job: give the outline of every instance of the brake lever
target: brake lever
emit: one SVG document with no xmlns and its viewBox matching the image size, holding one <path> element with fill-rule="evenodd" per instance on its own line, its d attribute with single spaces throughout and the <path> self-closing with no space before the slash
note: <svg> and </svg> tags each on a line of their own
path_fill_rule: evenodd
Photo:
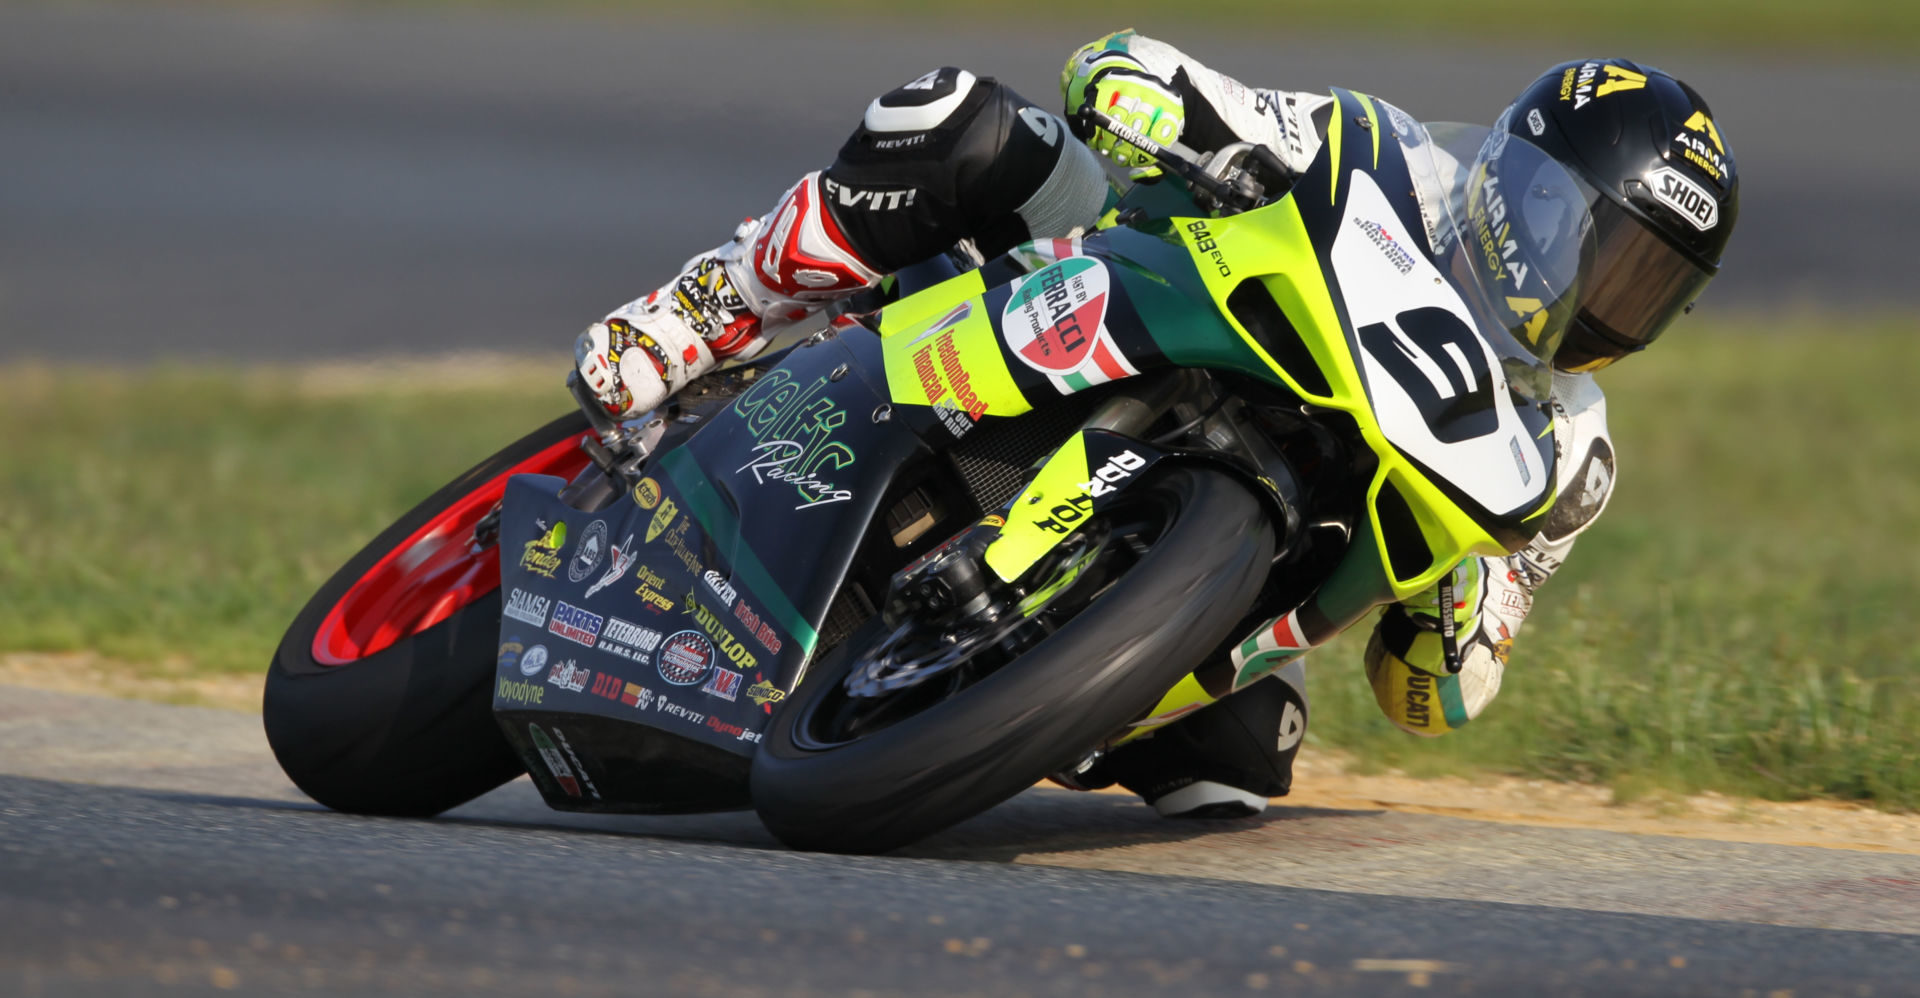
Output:
<svg viewBox="0 0 1920 998">
<path fill-rule="evenodd" d="M 1106 131 L 1150 156 L 1166 170 L 1187 183 L 1189 187 L 1205 195 L 1221 206 L 1229 206 L 1235 211 L 1245 211 L 1255 206 L 1256 200 L 1232 184 L 1210 174 L 1199 164 L 1197 151 L 1177 142 L 1161 145 L 1114 118 L 1089 105 L 1076 114 L 1083 129 L 1098 129 Z"/>
</svg>

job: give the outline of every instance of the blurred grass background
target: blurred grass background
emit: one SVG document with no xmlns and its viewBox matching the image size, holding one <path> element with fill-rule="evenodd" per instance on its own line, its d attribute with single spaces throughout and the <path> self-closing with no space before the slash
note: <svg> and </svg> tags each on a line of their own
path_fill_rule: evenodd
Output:
<svg viewBox="0 0 1920 998">
<path fill-rule="evenodd" d="M 399 514 L 482 458 L 569 408 L 563 357 L 544 363 L 501 361 L 452 370 L 441 364 L 326 365 L 310 370 L 168 366 L 106 373 L 41 367 L 0 367 L 0 423 L 8 436 L 0 457 L 0 602 L 0 651 L 90 652 L 126 662 L 135 671 L 171 662 L 166 672 L 263 673 L 282 631 L 318 585 Z"/>
<path fill-rule="evenodd" d="M 1359 665 L 1363 627 L 1312 659 L 1313 744 L 1350 751 L 1367 767 L 1399 767 L 1417 775 L 1485 771 L 1609 783 L 1626 798 L 1653 790 L 1718 790 L 1776 798 L 1833 797 L 1898 809 L 1920 808 L 1920 630 L 1912 611 L 1920 602 L 1920 403 L 1909 383 L 1920 356 L 1912 320 L 1854 324 L 1689 322 L 1649 353 L 1605 375 L 1620 473 L 1610 509 L 1547 588 L 1521 636 L 1500 698 L 1479 721 L 1449 737 L 1427 742 L 1393 729 L 1378 715 Z M 118 371 L 0 366 L 0 496 L 0 652 L 93 652 L 157 674 L 259 674 L 287 623 L 319 583 L 389 521 L 463 469 L 566 408 L 561 357 L 548 360 L 291 368 L 164 367 Z"/>
<path fill-rule="evenodd" d="M 1866 49 L 1884 56 L 1920 57 L 1920 4 L 1871 0 L 1830 0 L 1816 5 L 1797 0 L 1699 0 L 1681 5 L 1652 0 L 1619 0 L 1600 6 L 1532 0 L 1344 0 L 1338 4 L 1290 0 L 1222 0 L 1200 5 L 1139 4 L 1094 11 L 1082 4 L 1017 0 L 978 0 L 943 6 L 887 0 L 713 0 L 695 6 L 656 0 L 272 0 L 286 6 L 414 7 L 438 10 L 538 10 L 710 22 L 737 18 L 840 20 L 851 26 L 998 22 L 1014 33 L 1037 24 L 1076 24 L 1104 32 L 1129 23 L 1144 29 L 1296 30 L 1300 32 L 1416 38 L 1465 38 L 1478 44 L 1581 43 L 1648 43 L 1716 49 L 1752 48 L 1785 51 L 1844 51 Z"/>
</svg>

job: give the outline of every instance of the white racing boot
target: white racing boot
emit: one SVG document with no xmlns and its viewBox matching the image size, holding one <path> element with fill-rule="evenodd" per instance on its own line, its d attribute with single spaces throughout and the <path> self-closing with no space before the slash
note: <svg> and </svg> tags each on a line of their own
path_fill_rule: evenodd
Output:
<svg viewBox="0 0 1920 998">
<path fill-rule="evenodd" d="M 805 175 L 765 217 L 742 222 L 728 243 L 688 260 L 678 277 L 657 291 L 624 306 L 582 333 L 576 343 L 576 365 L 584 382 L 615 418 L 629 418 L 657 407 L 676 392 L 726 358 L 749 358 L 767 345 L 769 333 L 811 314 L 825 303 L 875 284 L 882 275 L 859 258 L 827 211 L 818 171 Z"/>
</svg>

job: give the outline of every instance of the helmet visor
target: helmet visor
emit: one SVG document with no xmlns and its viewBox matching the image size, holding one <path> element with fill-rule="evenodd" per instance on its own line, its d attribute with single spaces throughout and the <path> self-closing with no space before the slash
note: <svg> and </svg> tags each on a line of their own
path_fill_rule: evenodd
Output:
<svg viewBox="0 0 1920 998">
<path fill-rule="evenodd" d="M 1660 336 L 1673 319 L 1695 300 L 1713 276 L 1679 252 L 1646 225 L 1608 198 L 1598 196 L 1591 205 L 1598 242 L 1597 259 L 1582 295 L 1583 307 L 1575 321 L 1600 342 L 1575 343 L 1587 337 L 1570 337 L 1557 361 L 1563 368 L 1575 371 L 1643 349 Z"/>
<path fill-rule="evenodd" d="M 1436 260 L 1477 314 L 1480 332 L 1500 355 L 1511 387 L 1532 401 L 1545 401 L 1551 393 L 1551 367 L 1594 259 L 1595 241 L 1588 209 L 1593 193 L 1544 150 L 1503 129 L 1439 122 L 1425 125 L 1419 143 L 1402 137 L 1417 194 L 1430 221 L 1429 234 Z"/>
</svg>

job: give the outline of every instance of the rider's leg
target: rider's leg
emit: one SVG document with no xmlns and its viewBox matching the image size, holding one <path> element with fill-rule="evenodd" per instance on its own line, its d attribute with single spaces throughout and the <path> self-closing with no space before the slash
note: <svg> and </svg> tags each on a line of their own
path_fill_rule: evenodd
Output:
<svg viewBox="0 0 1920 998">
<path fill-rule="evenodd" d="M 1290 789 L 1293 763 L 1304 738 L 1308 718 L 1303 659 L 1295 659 L 1279 670 L 1147 737 L 1121 747 L 1099 760 L 1091 770 L 1073 777 L 1073 782 L 1090 789 L 1115 783 L 1137 793 L 1165 817 L 1226 818 L 1260 814 L 1270 797 L 1286 795 Z"/>
<path fill-rule="evenodd" d="M 781 327 L 896 270 L 969 240 L 983 256 L 995 255 L 1026 239 L 1064 235 L 1095 220 L 1107 194 L 1104 174 L 1092 153 L 1072 138 L 1063 122 L 992 79 L 944 67 L 876 99 L 829 169 L 807 174 L 765 216 L 741 223 L 728 243 L 691 259 L 673 281 L 591 326 L 576 343 L 576 362 L 587 384 L 616 417 L 649 410 L 724 358 L 752 356 Z"/>
</svg>

